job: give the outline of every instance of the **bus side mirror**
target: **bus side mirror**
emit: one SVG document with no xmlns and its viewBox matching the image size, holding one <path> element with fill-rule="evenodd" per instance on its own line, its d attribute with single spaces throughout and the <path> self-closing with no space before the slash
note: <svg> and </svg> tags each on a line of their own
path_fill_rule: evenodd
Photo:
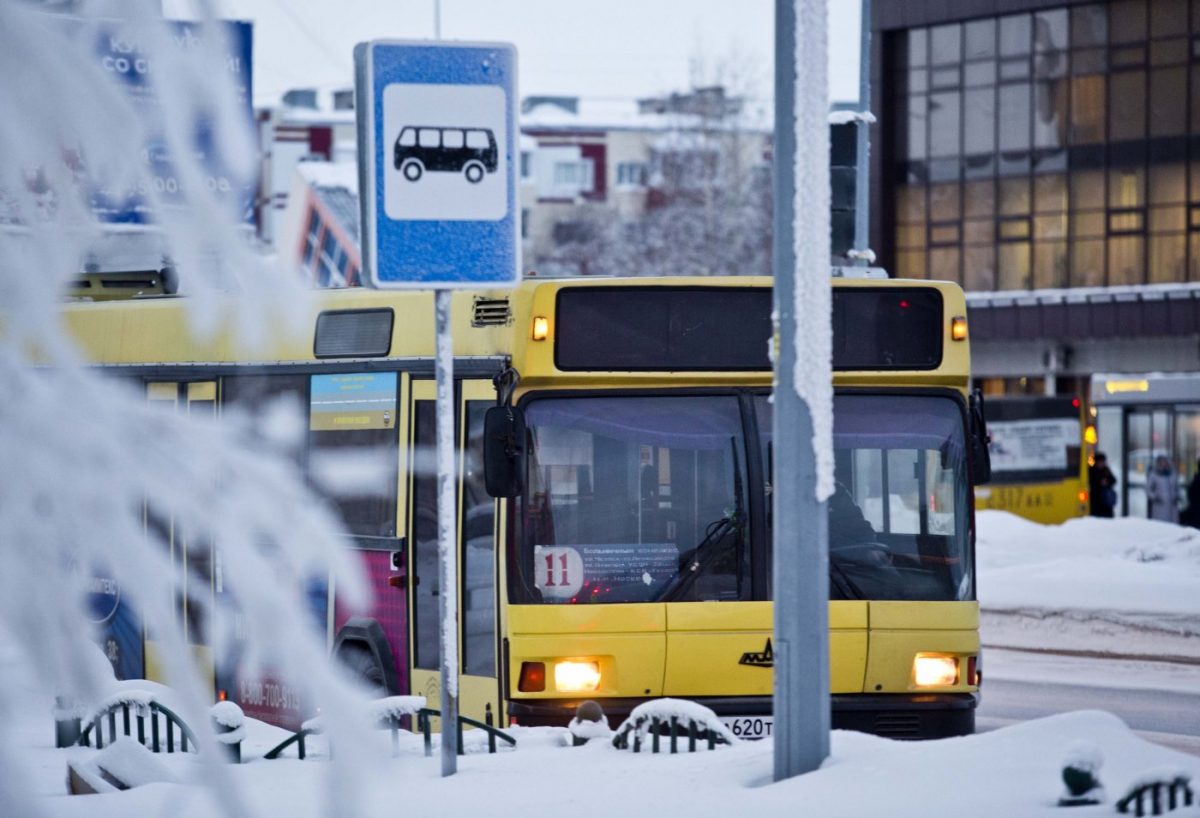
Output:
<svg viewBox="0 0 1200 818">
<path fill-rule="evenodd" d="M 522 409 L 510 406 L 495 406 L 486 411 L 484 421 L 484 471 L 486 492 L 496 498 L 516 497 L 522 494 L 525 464 L 526 427 Z"/>
<path fill-rule="evenodd" d="M 990 482 L 991 476 L 990 447 L 989 449 L 990 438 L 987 428 L 982 391 L 977 388 L 970 396 L 969 407 L 971 442 L 972 477 L 975 485 L 983 485 Z"/>
</svg>

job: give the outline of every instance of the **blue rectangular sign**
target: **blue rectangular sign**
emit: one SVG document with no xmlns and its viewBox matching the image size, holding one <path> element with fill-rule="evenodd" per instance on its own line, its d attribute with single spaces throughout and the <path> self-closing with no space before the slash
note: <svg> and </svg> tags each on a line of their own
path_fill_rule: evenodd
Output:
<svg viewBox="0 0 1200 818">
<path fill-rule="evenodd" d="M 519 137 L 516 124 L 516 52 L 511 44 L 380 42 L 360 44 L 355 50 L 364 272 L 374 286 L 386 288 L 467 288 L 515 284 L 520 276 L 516 178 Z"/>
<path fill-rule="evenodd" d="M 156 64 L 136 35 L 138 28 L 118 21 L 103 20 L 94 24 L 94 61 L 122 86 L 148 137 L 142 153 L 146 170 L 135 186 L 118 189 L 109 188 L 93 191 L 91 207 L 99 221 L 117 223 L 151 223 L 155 206 L 175 208 L 188 206 L 189 197 L 167 147 L 165 113 L 159 97 L 162 79 L 151 76 Z M 210 25 L 180 21 L 166 21 L 161 35 L 166 46 L 185 54 L 211 47 L 221 60 L 213 69 L 227 71 L 237 96 L 237 104 L 248 134 L 254 127 L 251 93 L 252 44 L 253 24 L 239 21 L 218 21 Z M 232 173 L 227 157 L 222 157 L 212 123 L 204 113 L 198 113 L 187 125 L 192 142 L 192 151 L 202 167 L 202 183 L 210 193 L 238 208 L 242 220 L 253 221 L 255 179 Z M 217 38 L 215 47 L 205 38 Z M 79 25 L 92 25 L 80 20 Z"/>
</svg>

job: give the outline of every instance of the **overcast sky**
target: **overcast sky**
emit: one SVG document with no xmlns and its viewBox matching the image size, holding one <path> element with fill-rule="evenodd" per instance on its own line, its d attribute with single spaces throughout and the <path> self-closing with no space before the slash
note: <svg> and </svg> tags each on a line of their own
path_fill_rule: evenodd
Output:
<svg viewBox="0 0 1200 818">
<path fill-rule="evenodd" d="M 773 66 L 773 0 L 440 0 L 442 37 L 447 39 L 508 41 L 517 45 L 520 95 L 551 94 L 633 98 L 686 89 L 692 84 L 725 80 L 737 91 L 770 97 Z M 325 88 L 352 85 L 352 47 L 358 42 L 373 39 L 423 39 L 433 37 L 434 0 L 217 0 L 223 16 L 254 21 L 254 94 L 260 101 L 294 87 L 315 86 Z M 831 39 L 830 100 L 845 101 L 857 99 L 859 0 L 829 0 Z M 185 16 L 189 0 L 164 0 L 168 16 Z"/>
</svg>

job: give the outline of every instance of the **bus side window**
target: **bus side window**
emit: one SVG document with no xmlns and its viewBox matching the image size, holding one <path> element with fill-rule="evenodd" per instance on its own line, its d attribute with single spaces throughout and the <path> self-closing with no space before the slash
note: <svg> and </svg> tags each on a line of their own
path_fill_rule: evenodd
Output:
<svg viewBox="0 0 1200 818">
<path fill-rule="evenodd" d="M 440 147 L 441 141 L 440 131 L 437 129 L 424 128 L 419 130 L 419 146 L 425 148 L 436 148 Z"/>
<path fill-rule="evenodd" d="M 442 134 L 442 146 L 448 149 L 461 149 L 464 144 L 464 135 L 463 131 L 455 129 L 445 129 Z"/>
</svg>

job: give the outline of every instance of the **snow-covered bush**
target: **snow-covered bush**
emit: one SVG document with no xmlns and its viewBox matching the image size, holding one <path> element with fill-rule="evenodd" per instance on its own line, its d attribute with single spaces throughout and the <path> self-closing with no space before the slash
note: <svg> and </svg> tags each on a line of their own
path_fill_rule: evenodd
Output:
<svg viewBox="0 0 1200 818">
<path fill-rule="evenodd" d="M 0 441 L 0 638 L 12 641 L 18 661 L 38 676 L 46 693 L 94 703 L 109 681 L 97 679 L 83 605 L 92 568 L 120 577 L 123 601 L 134 605 L 159 648 L 163 670 L 180 697 L 180 715 L 193 725 L 203 722 L 210 695 L 171 606 L 184 581 L 158 533 L 143 523 L 147 497 L 172 514 L 177 528 L 221 547 L 224 582 L 235 591 L 247 660 L 268 665 L 323 708 L 332 732 L 366 728 L 351 690 L 332 669 L 320 637 L 307 626 L 305 578 L 337 574 L 339 601 L 359 605 L 367 595 L 358 564 L 342 549 L 338 522 L 283 458 L 269 456 L 242 425 L 191 418 L 150 406 L 142 392 L 85 368 L 60 316 L 62 294 L 95 259 L 95 249 L 147 234 L 162 246 L 163 264 L 177 271 L 195 333 L 236 332 L 246 343 L 263 342 L 267 327 L 295 327 L 306 297 L 297 275 L 254 251 L 239 204 L 210 191 L 195 148 L 202 122 L 236 184 L 253 179 L 257 158 L 252 135 L 225 65 L 213 19 L 200 20 L 195 48 L 171 47 L 172 29 L 156 15 L 158 6 L 135 0 L 114 0 L 98 4 L 0 3 L 0 216 Z M 135 104 L 125 83 L 96 58 L 100 31 L 116 31 L 148 66 L 142 88 L 157 104 Z M 0 741 L 0 815 L 38 815 L 12 747 Z M 141 214 L 150 225 L 101 225 L 91 205 L 96 190 L 144 191 Z M 244 799 L 215 752 L 201 753 L 202 779 L 226 814 L 245 815 Z M 329 776 L 331 801 L 341 814 L 355 814 L 359 766 L 350 749 L 337 759 L 341 774 Z M 156 189 L 144 156 L 152 134 L 170 157 L 179 189 L 169 203 Z M 68 18 L 42 8 L 102 9 L 106 20 Z M 212 643 L 220 661 L 232 634 L 217 630 Z M 10 697 L 0 697 L 0 724 L 9 723 Z M 12 665 L 0 665 L 0 685 L 9 690 Z M 198 731 L 202 745 L 214 746 L 209 731 Z M 220 306 L 232 292 L 232 311 Z"/>
</svg>

